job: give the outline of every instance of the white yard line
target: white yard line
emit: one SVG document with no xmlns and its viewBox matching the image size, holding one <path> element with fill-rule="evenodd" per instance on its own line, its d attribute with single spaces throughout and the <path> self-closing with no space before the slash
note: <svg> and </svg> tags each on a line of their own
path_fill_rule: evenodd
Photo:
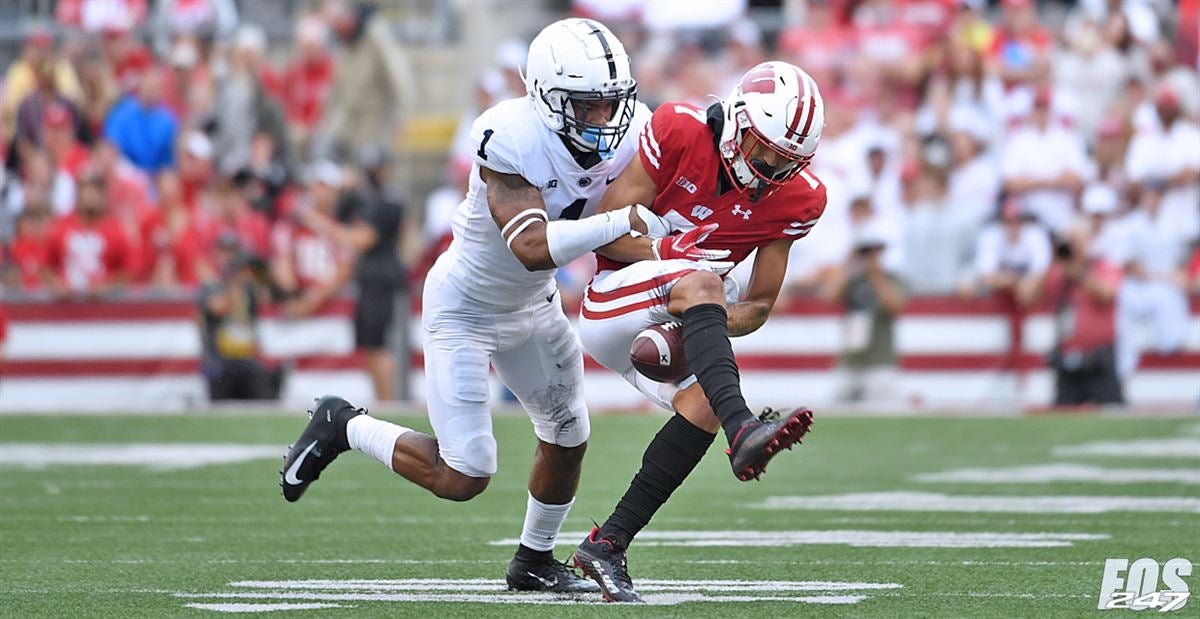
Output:
<svg viewBox="0 0 1200 619">
<path fill-rule="evenodd" d="M 879 492 L 816 496 L 774 496 L 748 506 L 761 509 L 802 510 L 891 511 L 939 512 L 1030 513 L 1070 513 L 1093 514 L 1113 512 L 1161 512 L 1200 513 L 1200 498 L 1180 497 L 1022 495 L 954 495 L 918 492 Z"/>
<path fill-rule="evenodd" d="M 1054 463 L 1042 465 L 984 468 L 963 468 L 940 472 L 919 474 L 912 477 L 915 481 L 929 483 L 948 483 L 1043 484 L 1059 482 L 1085 482 L 1105 484 L 1172 483 L 1200 485 L 1200 469 L 1166 468 L 1112 468 L 1066 463 Z"/>
<path fill-rule="evenodd" d="M 1200 458 L 1200 438 L 1180 437 L 1178 438 L 1122 440 L 1118 441 L 1099 441 L 1073 445 L 1062 445 L 1054 447 L 1051 453 L 1055 456 L 1099 456 L 1145 458 L 1181 458 L 1196 459 Z"/>
<path fill-rule="evenodd" d="M 694 547 L 765 547 L 815 545 L 844 545 L 852 547 L 897 548 L 1033 548 L 1070 547 L 1077 541 L 1093 541 L 1110 539 L 1108 535 L 1083 533 L 1025 533 L 914 531 L 833 530 L 762 531 L 752 530 L 704 531 L 664 531 L 651 530 L 640 533 L 636 541 L 640 547 L 655 546 Z M 512 538 L 492 541 L 490 545 L 505 546 L 516 545 L 520 540 Z M 582 532 L 563 533 L 563 539 L 579 539 L 587 534 Z"/>
<path fill-rule="evenodd" d="M 260 445 L 229 443 L 129 443 L 125 444 L 59 443 L 0 443 L 0 466 L 40 469 L 58 465 L 83 466 L 109 466 L 114 465 L 137 466 L 158 471 L 191 469 L 220 464 L 238 463 L 280 457 L 285 451 L 280 445 Z"/>
<path fill-rule="evenodd" d="M 229 583 L 231 587 L 261 589 L 338 591 L 503 591 L 506 587 L 505 581 L 500 579 L 457 579 L 415 578 L 410 579 L 362 580 L 325 580 L 321 579 L 270 581 L 237 581 Z M 835 581 L 767 581 L 745 580 L 677 580 L 639 579 L 636 584 L 639 591 L 695 591 L 699 589 L 715 592 L 747 592 L 849 591 L 902 588 L 898 583 L 845 582 Z"/>
<path fill-rule="evenodd" d="M 203 610 L 231 613 L 247 613 L 270 612 L 290 610 L 318 610 L 334 608 L 346 608 L 347 606 L 341 604 L 321 603 L 268 603 L 264 604 L 242 603 L 188 603 L 185 607 Z"/>
<path fill-rule="evenodd" d="M 266 599 L 319 601 L 326 602 L 363 602 L 458 603 L 555 605 L 606 604 L 599 596 L 563 596 L 551 594 L 525 593 L 472 594 L 456 593 L 319 593 L 303 591 L 286 591 L 282 592 L 233 592 L 200 594 L 180 593 L 176 597 L 188 599 L 237 599 L 260 600 Z M 644 603 L 651 605 L 673 605 L 691 602 L 712 602 L 723 603 L 746 602 L 789 602 L 823 604 L 854 604 L 867 598 L 860 595 L 778 596 L 710 595 L 698 593 L 653 593 L 642 596 Z"/>
</svg>

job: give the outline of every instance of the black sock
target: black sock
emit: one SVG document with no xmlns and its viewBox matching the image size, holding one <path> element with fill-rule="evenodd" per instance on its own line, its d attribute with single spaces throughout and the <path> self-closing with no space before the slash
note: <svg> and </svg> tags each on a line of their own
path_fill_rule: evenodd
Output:
<svg viewBox="0 0 1200 619">
<path fill-rule="evenodd" d="M 517 560 L 529 562 L 547 562 L 554 559 L 553 551 L 539 551 L 528 547 L 523 544 L 519 544 L 515 556 Z"/>
<path fill-rule="evenodd" d="M 631 540 L 650 520 L 656 512 L 694 469 L 714 440 L 715 436 L 699 428 L 681 416 L 676 414 L 662 427 L 648 446 L 644 454 L 641 468 L 634 477 L 628 489 L 617 505 L 612 514 L 600 529 L 600 537 L 610 538 L 619 548 L 626 548 Z"/>
<path fill-rule="evenodd" d="M 740 388 L 740 376 L 728 335 L 727 312 L 723 306 L 711 303 L 693 306 L 683 313 L 683 343 L 688 362 L 713 410 L 720 420 L 727 439 L 731 444 L 742 424 L 754 417 L 747 406 Z"/>
</svg>

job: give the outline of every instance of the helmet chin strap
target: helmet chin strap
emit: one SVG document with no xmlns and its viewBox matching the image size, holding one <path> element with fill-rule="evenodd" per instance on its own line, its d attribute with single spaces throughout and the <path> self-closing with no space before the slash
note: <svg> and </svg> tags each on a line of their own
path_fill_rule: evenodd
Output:
<svg viewBox="0 0 1200 619">
<path fill-rule="evenodd" d="M 749 198 L 752 203 L 758 201 L 770 187 L 771 183 L 765 181 L 753 172 L 772 178 L 776 170 L 761 159 L 753 159 L 748 164 L 743 157 L 739 156 L 734 159 L 732 167 L 737 180 L 744 188 L 752 190 Z"/>
</svg>

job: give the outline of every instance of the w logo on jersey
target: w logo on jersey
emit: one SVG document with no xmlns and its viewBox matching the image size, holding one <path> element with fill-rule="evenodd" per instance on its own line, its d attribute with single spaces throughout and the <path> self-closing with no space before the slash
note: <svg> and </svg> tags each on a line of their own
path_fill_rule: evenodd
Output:
<svg viewBox="0 0 1200 619">
<path fill-rule="evenodd" d="M 704 221 L 715 212 L 711 209 L 702 205 L 696 205 L 691 212 L 692 217 Z"/>
<path fill-rule="evenodd" d="M 784 234 L 792 236 L 803 236 L 807 234 L 817 222 L 817 218 L 806 222 L 791 222 L 789 226 L 782 231 Z"/>
</svg>

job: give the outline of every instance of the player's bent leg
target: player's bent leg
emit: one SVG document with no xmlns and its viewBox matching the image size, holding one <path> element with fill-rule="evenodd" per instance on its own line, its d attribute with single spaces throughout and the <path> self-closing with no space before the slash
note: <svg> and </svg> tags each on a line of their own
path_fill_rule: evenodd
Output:
<svg viewBox="0 0 1200 619">
<path fill-rule="evenodd" d="M 741 391 L 740 376 L 728 334 L 728 317 L 724 302 L 724 287 L 719 277 L 710 272 L 698 271 L 681 278 L 671 290 L 668 308 L 674 315 L 682 316 L 684 327 L 684 347 L 689 363 L 714 414 L 719 418 L 729 444 L 727 452 L 734 474 L 741 480 L 758 479 L 773 456 L 801 441 L 812 425 L 812 412 L 806 409 L 793 409 L 779 415 L 768 409 L 758 419 L 749 411 Z"/>
<path fill-rule="evenodd" d="M 442 458 L 437 439 L 426 434 L 413 431 L 402 436 L 396 441 L 391 463 L 392 470 L 406 479 L 428 490 L 437 497 L 453 501 L 468 501 L 483 492 L 490 482 L 490 476 L 480 472 L 475 476 L 458 471 Z"/>
<path fill-rule="evenodd" d="M 698 383 L 694 383 L 688 387 L 678 391 L 672 401 L 674 409 L 682 416 L 693 425 L 707 432 L 715 435 L 721 428 L 721 423 L 712 409 Z"/>
<path fill-rule="evenodd" d="M 391 460 L 391 466 L 394 471 L 439 497 L 457 501 L 467 501 L 482 492 L 498 468 L 497 447 L 492 431 L 492 420 L 488 402 L 488 353 L 486 347 L 454 329 L 440 326 L 428 333 L 425 348 L 426 394 L 429 418 L 436 437 L 418 433 L 401 437 Z"/>
<path fill-rule="evenodd" d="M 744 424 L 752 422 L 754 417 L 748 408 L 741 391 L 739 373 L 728 334 L 728 315 L 725 307 L 724 286 L 717 274 L 706 271 L 695 271 L 681 278 L 671 289 L 667 310 L 673 315 L 682 317 L 684 347 L 689 364 L 723 428 L 730 444 Z"/>
<path fill-rule="evenodd" d="M 499 377 L 511 389 L 530 416 L 539 442 L 529 480 L 527 510 L 519 545 L 506 573 L 509 589 L 529 591 L 574 592 L 595 592 L 599 589 L 591 582 L 578 576 L 565 564 L 554 560 L 554 544 L 574 502 L 590 427 L 582 391 L 583 369 L 582 352 L 569 322 L 555 299 L 531 309 L 532 324 L 536 325 L 528 339 L 517 348 L 496 352 L 492 361 Z"/>
</svg>

